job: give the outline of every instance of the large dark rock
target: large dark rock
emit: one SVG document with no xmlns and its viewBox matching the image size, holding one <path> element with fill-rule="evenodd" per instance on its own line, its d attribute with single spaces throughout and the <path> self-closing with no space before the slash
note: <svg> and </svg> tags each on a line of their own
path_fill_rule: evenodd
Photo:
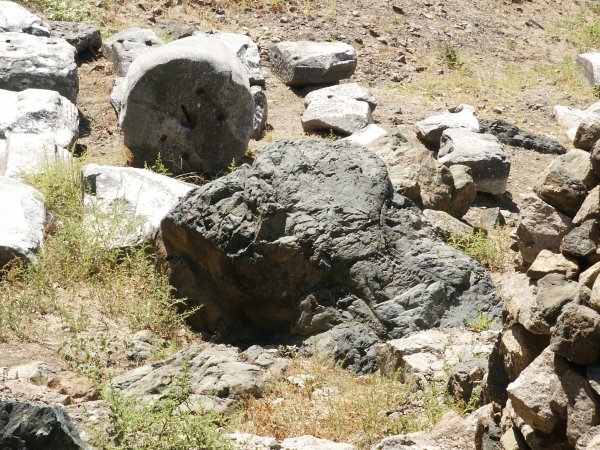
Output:
<svg viewBox="0 0 600 450">
<path fill-rule="evenodd" d="M 73 426 L 67 414 L 61 409 L 50 405 L 7 401 L 0 401 L 0 448 L 4 450 L 81 450 L 89 448 L 82 441 Z"/>
<path fill-rule="evenodd" d="M 480 309 L 493 316 L 499 313 L 491 279 L 477 262 L 442 243 L 422 220 L 421 212 L 406 198 L 394 193 L 383 160 L 361 147 L 341 142 L 284 142 L 275 142 L 262 150 L 252 167 L 244 166 L 231 174 L 190 192 L 161 223 L 171 280 L 179 296 L 187 298 L 190 307 L 202 306 L 191 317 L 192 326 L 230 339 L 265 337 L 314 336 L 343 323 L 361 323 L 380 339 L 399 338 L 412 331 L 437 326 L 462 326 L 463 319 L 474 318 Z M 353 332 L 335 334 L 354 341 L 357 352 L 363 344 L 372 347 L 371 338 Z M 362 367 L 368 367 L 374 355 L 360 360 Z M 352 342 L 339 348 L 353 348 Z"/>
<path fill-rule="evenodd" d="M 556 141 L 551 139 L 539 136 L 523 130 L 514 125 L 502 120 L 479 119 L 480 133 L 490 134 L 494 135 L 501 143 L 513 146 L 532 150 L 546 154 L 562 154 L 566 153 L 566 149 Z"/>
</svg>

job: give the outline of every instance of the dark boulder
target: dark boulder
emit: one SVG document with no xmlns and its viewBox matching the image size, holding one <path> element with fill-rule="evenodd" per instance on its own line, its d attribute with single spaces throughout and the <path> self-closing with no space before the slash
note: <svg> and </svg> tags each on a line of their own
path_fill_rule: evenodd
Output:
<svg viewBox="0 0 600 450">
<path fill-rule="evenodd" d="M 521 129 L 514 125 L 502 120 L 479 119 L 480 133 L 490 134 L 494 135 L 501 143 L 516 147 L 527 149 L 546 154 L 562 154 L 566 153 L 566 148 L 554 140 L 536 135 Z"/>
<path fill-rule="evenodd" d="M 461 326 L 464 319 L 473 319 L 481 309 L 494 317 L 500 312 L 490 277 L 476 261 L 442 243 L 423 219 L 421 212 L 410 200 L 394 193 L 383 160 L 361 147 L 341 142 L 275 142 L 263 149 L 252 166 L 244 166 L 231 174 L 190 192 L 161 223 L 170 279 L 180 297 L 186 297 L 190 307 L 202 307 L 190 317 L 195 328 L 218 334 L 230 340 L 269 336 L 272 340 L 294 336 L 304 339 L 345 323 L 363 323 L 365 331 L 381 340 L 401 337 L 412 331 L 439 326 Z M 372 347 L 372 338 L 360 333 L 333 333 L 356 342 L 345 342 L 339 348 Z M 362 357 L 375 353 L 363 348 L 357 372 L 369 366 L 371 358 Z M 339 360 L 347 355 L 337 354 Z"/>
</svg>

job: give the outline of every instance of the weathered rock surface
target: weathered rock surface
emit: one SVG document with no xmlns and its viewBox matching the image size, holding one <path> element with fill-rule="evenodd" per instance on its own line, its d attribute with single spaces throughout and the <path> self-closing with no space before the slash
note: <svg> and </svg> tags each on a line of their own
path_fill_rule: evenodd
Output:
<svg viewBox="0 0 600 450">
<path fill-rule="evenodd" d="M 493 120 L 479 119 L 480 133 L 490 134 L 494 135 L 501 143 L 513 146 L 532 150 L 546 154 L 563 154 L 567 151 L 563 146 L 556 141 L 551 139 L 535 135 L 529 132 L 522 130 L 514 125 L 502 120 Z"/>
<path fill-rule="evenodd" d="M 100 29 L 94 26 L 80 22 L 70 22 L 58 21 L 51 24 L 51 36 L 64 39 L 76 49 L 77 53 L 81 53 L 90 50 L 97 51 L 101 49 L 102 45 L 102 41 Z"/>
<path fill-rule="evenodd" d="M 0 89 L 19 91 L 32 88 L 53 90 L 75 103 L 77 98 L 79 83 L 77 71 L 75 48 L 63 39 L 40 37 L 22 33 L 7 32 L 9 33 L 0 33 L 0 58 L 3 62 L 0 66 Z"/>
<path fill-rule="evenodd" d="M 364 128 L 341 140 L 367 147 L 379 139 L 384 137 L 388 135 L 387 131 L 378 125 L 374 124 L 370 124 Z"/>
<path fill-rule="evenodd" d="M 510 381 L 514 381 L 542 352 L 548 345 L 550 340 L 548 335 L 540 335 L 532 333 L 519 323 L 515 323 L 503 331 L 501 341 L 500 352 L 504 358 L 504 364 Z"/>
<path fill-rule="evenodd" d="M 424 209 L 423 214 L 429 223 L 442 238 L 446 238 L 450 236 L 467 236 L 473 233 L 473 228 L 465 223 L 459 220 L 447 213 L 443 211 Z"/>
<path fill-rule="evenodd" d="M 590 191 L 573 219 L 573 224 L 577 226 L 581 225 L 584 222 L 592 219 L 596 220 L 600 218 L 600 186 L 596 186 Z"/>
<path fill-rule="evenodd" d="M 565 371 L 561 376 L 561 386 L 564 390 L 568 400 L 567 407 L 567 421 L 566 436 L 570 445 L 574 448 L 582 435 L 593 426 L 600 424 L 600 404 L 597 400 L 597 395 L 591 387 L 589 382 L 585 377 L 574 370 L 570 369 Z"/>
<path fill-rule="evenodd" d="M 42 245 L 46 213 L 42 195 L 35 189 L 19 181 L 5 177 L 0 177 L 0 217 L 0 268 L 15 257 L 31 261 Z"/>
<path fill-rule="evenodd" d="M 353 99 L 353 100 L 365 102 L 369 104 L 371 111 L 374 111 L 377 105 L 377 101 L 372 93 L 355 83 L 345 83 L 315 90 L 306 95 L 304 99 L 304 103 L 307 108 L 312 101 L 322 101 L 331 99 L 335 97 L 345 97 Z"/>
<path fill-rule="evenodd" d="M 357 65 L 357 55 L 355 50 L 352 46 L 342 43 L 312 42 L 307 41 L 291 42 L 287 41 L 278 43 L 270 48 L 270 59 L 272 72 L 287 85 L 292 86 L 331 84 L 343 79 L 348 78 L 354 73 Z"/>
<path fill-rule="evenodd" d="M 584 75 L 589 84 L 593 86 L 600 84 L 600 53 L 594 52 L 587 53 L 583 53 L 579 55 L 576 60 L 576 65 L 583 70 Z"/>
<path fill-rule="evenodd" d="M 538 198 L 535 194 L 524 195 L 521 201 L 521 208 L 515 235 L 518 247 L 524 262 L 527 266 L 532 263 L 541 250 L 547 249 L 555 253 L 559 252 L 562 239 L 573 227 L 571 219 L 559 212 L 553 207 Z"/>
<path fill-rule="evenodd" d="M 210 331 L 219 330 L 234 339 L 266 332 L 273 339 L 277 332 L 306 336 L 322 333 L 344 323 L 360 323 L 378 338 L 399 338 L 411 331 L 436 326 L 461 326 L 464 319 L 473 319 L 479 308 L 493 316 L 498 313 L 492 286 L 483 269 L 468 257 L 436 240 L 431 229 L 423 223 L 421 213 L 409 200 L 393 193 L 384 162 L 362 147 L 340 142 L 284 142 L 275 143 L 263 149 L 251 167 L 246 166 L 189 194 L 163 221 L 161 226 L 170 268 L 170 278 L 179 295 L 188 298 L 189 306 L 204 305 L 190 320 L 195 327 Z M 353 351 L 361 353 L 373 347 L 372 339 L 361 333 Z"/>
<path fill-rule="evenodd" d="M 583 434 L 577 442 L 575 449 L 578 450 L 600 450 L 600 426 L 596 426 L 592 427 Z"/>
<path fill-rule="evenodd" d="M 302 124 L 303 130 L 308 132 L 313 131 L 332 130 L 347 135 L 349 135 L 365 127 L 373 121 L 369 104 L 365 102 L 355 100 L 349 97 L 338 96 L 334 96 L 330 98 L 321 98 L 313 99 L 308 105 L 302 116 Z"/>
<path fill-rule="evenodd" d="M 596 186 L 598 180 L 593 171 L 589 152 L 575 149 L 559 157 L 551 163 L 541 176 L 534 189 L 537 195 L 544 201 L 571 217 L 575 216 L 585 199 L 589 190 Z"/>
<path fill-rule="evenodd" d="M 527 275 L 534 280 L 540 279 L 551 273 L 556 273 L 564 275 L 567 279 L 574 279 L 580 270 L 576 260 L 570 259 L 562 255 L 563 254 L 553 253 L 548 250 L 542 250 L 538 255 L 527 271 Z"/>
<path fill-rule="evenodd" d="M 121 230 L 112 230 L 113 245 L 117 247 L 130 246 L 153 241 L 159 229 L 161 221 L 172 208 L 191 190 L 196 186 L 148 170 L 124 167 L 103 166 L 91 163 L 82 170 L 82 175 L 84 190 L 84 203 L 87 207 L 90 223 L 101 231 L 107 232 L 115 226 L 115 217 L 123 219 L 124 223 L 119 223 Z"/>
<path fill-rule="evenodd" d="M 473 179 L 471 168 L 465 165 L 456 164 L 449 167 L 450 172 L 452 176 L 454 188 L 450 202 L 448 204 L 447 212 L 457 218 L 462 218 L 470 209 L 477 196 L 477 188 Z"/>
<path fill-rule="evenodd" d="M 208 37 L 194 36 L 169 43 L 137 58 L 130 68 L 125 83 L 123 98 L 124 104 L 120 117 L 125 143 L 133 152 L 135 165 L 142 167 L 145 161 L 155 161 L 159 152 L 165 164 L 173 173 L 204 172 L 214 173 L 226 169 L 233 159 L 237 160 L 245 154 L 253 126 L 254 104 L 245 70 L 235 56 L 218 40 Z"/>
<path fill-rule="evenodd" d="M 42 361 L 34 361 L 30 363 L 11 367 L 4 374 L 5 379 L 16 379 L 21 380 L 38 385 L 46 385 L 54 376 L 57 371 L 50 365 Z"/>
<path fill-rule="evenodd" d="M 596 142 L 596 143 L 593 148 L 590 155 L 591 162 L 594 172 L 599 179 L 600 179 L 600 142 Z"/>
<path fill-rule="evenodd" d="M 18 4 L 10 1 L 0 1 L 0 33 L 7 32 L 13 32 L 24 33 L 36 36 L 50 37 L 50 27 L 47 23 L 43 22 L 40 18 Z"/>
<path fill-rule="evenodd" d="M 600 314 L 588 307 L 571 303 L 564 306 L 555 326 L 552 330 L 550 348 L 557 354 L 575 363 L 584 365 L 600 363 Z"/>
<path fill-rule="evenodd" d="M 273 437 L 265 437 L 241 433 L 232 433 L 225 436 L 231 441 L 235 449 L 242 450 L 270 450 L 276 448 L 282 450 L 357 450 L 354 445 L 343 443 L 338 443 L 308 435 L 285 439 L 280 441 Z"/>
<path fill-rule="evenodd" d="M 102 45 L 102 53 L 108 60 L 112 62 L 115 68 L 115 72 L 118 77 L 124 77 L 135 59 L 151 50 L 162 46 L 164 43 L 152 30 L 133 27 L 124 30 L 112 36 L 104 41 Z"/>
<path fill-rule="evenodd" d="M 498 207 L 471 207 L 465 215 L 463 219 L 473 227 L 479 230 L 490 231 L 498 227 L 506 225 L 505 220 Z M 456 165 L 451 167 L 457 167 Z"/>
<path fill-rule="evenodd" d="M 491 135 L 481 134 L 468 130 L 456 128 L 444 130 L 440 142 L 441 147 L 438 156 L 438 161 L 447 166 L 458 164 L 465 165 L 471 168 L 471 173 L 475 184 L 478 191 L 501 196 L 506 190 L 511 165 L 509 156 L 502 148 L 495 137 Z"/>
<path fill-rule="evenodd" d="M 578 258 L 583 258 L 595 254 L 597 249 L 600 238 L 600 232 L 596 220 L 591 219 L 586 221 L 568 233 L 563 239 L 561 246 L 562 253 L 569 257 Z"/>
<path fill-rule="evenodd" d="M 159 395 L 169 388 L 175 377 L 182 374 L 184 366 L 188 367 L 190 378 L 189 382 L 193 393 L 191 402 L 221 412 L 230 412 L 235 402 L 248 395 L 259 397 L 263 394 L 266 379 L 270 376 L 269 370 L 277 371 L 284 364 L 280 358 L 262 358 L 255 356 L 252 361 L 250 356 L 242 353 L 236 348 L 223 345 L 195 344 L 184 349 L 167 359 L 139 367 L 114 378 L 112 384 L 114 388 L 128 395 L 143 396 Z"/>
<path fill-rule="evenodd" d="M 0 401 L 0 448 L 20 450 L 83 450 L 88 448 L 83 442 L 74 428 L 67 414 L 60 408 L 43 404 Z"/>
<path fill-rule="evenodd" d="M 258 86 L 250 86 L 254 104 L 253 126 L 251 139 L 261 139 L 267 127 L 268 113 L 268 104 L 266 94 L 262 87 Z"/>
<path fill-rule="evenodd" d="M 463 128 L 470 131 L 479 132 L 479 122 L 475 115 L 476 109 L 469 105 L 462 104 L 457 107 L 437 115 L 431 116 L 415 123 L 418 138 L 427 144 L 431 145 L 435 148 L 439 148 L 442 134 L 446 129 L 459 128 Z"/>
<path fill-rule="evenodd" d="M 74 143 L 78 135 L 78 112 L 76 106 L 55 91 L 31 89 L 19 92 L 0 90 L 0 102 L 3 106 L 0 110 L 0 176 L 4 175 L 14 177 L 20 176 L 21 172 L 34 173 L 38 172 L 56 159 L 69 159 L 70 155 L 67 149 Z"/>
<path fill-rule="evenodd" d="M 600 115 L 596 114 L 589 114 L 584 117 L 577 128 L 573 144 L 577 148 L 590 152 L 596 143 L 600 138 Z"/>
</svg>

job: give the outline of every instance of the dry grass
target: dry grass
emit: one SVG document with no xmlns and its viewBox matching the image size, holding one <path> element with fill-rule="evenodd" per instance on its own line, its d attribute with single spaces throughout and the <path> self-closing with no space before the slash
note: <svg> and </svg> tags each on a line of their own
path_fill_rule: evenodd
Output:
<svg viewBox="0 0 600 450">
<path fill-rule="evenodd" d="M 328 362 L 317 358 L 293 358 L 288 374 L 289 378 L 272 382 L 265 397 L 260 399 L 250 398 L 246 400 L 243 411 L 228 427 L 233 430 L 261 435 L 274 436 L 280 439 L 307 434 L 340 442 L 349 442 L 365 450 L 385 436 L 430 429 L 444 413 L 456 407 L 445 394 L 444 390 L 431 385 L 419 390 L 411 381 L 402 382 L 401 377 L 385 377 L 375 374 L 359 377 Z M 288 381 L 290 376 L 303 381 L 303 387 Z"/>
</svg>

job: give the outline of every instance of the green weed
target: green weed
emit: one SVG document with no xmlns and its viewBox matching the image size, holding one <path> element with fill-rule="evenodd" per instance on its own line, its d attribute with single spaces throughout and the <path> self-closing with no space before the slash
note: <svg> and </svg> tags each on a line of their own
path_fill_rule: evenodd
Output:
<svg viewBox="0 0 600 450">
<path fill-rule="evenodd" d="M 464 64 L 461 59 L 461 57 L 458 49 L 448 44 L 444 48 L 441 55 L 441 59 L 448 69 L 452 70 L 456 70 L 462 68 Z"/>
<path fill-rule="evenodd" d="M 510 249 L 510 238 L 508 234 L 508 230 L 503 228 L 499 228 L 486 234 L 484 231 L 475 231 L 470 234 L 452 235 L 448 236 L 445 240 L 448 245 L 461 251 L 480 262 L 485 267 L 489 270 L 496 271 L 503 271 L 510 263 L 512 252 Z"/>
</svg>

